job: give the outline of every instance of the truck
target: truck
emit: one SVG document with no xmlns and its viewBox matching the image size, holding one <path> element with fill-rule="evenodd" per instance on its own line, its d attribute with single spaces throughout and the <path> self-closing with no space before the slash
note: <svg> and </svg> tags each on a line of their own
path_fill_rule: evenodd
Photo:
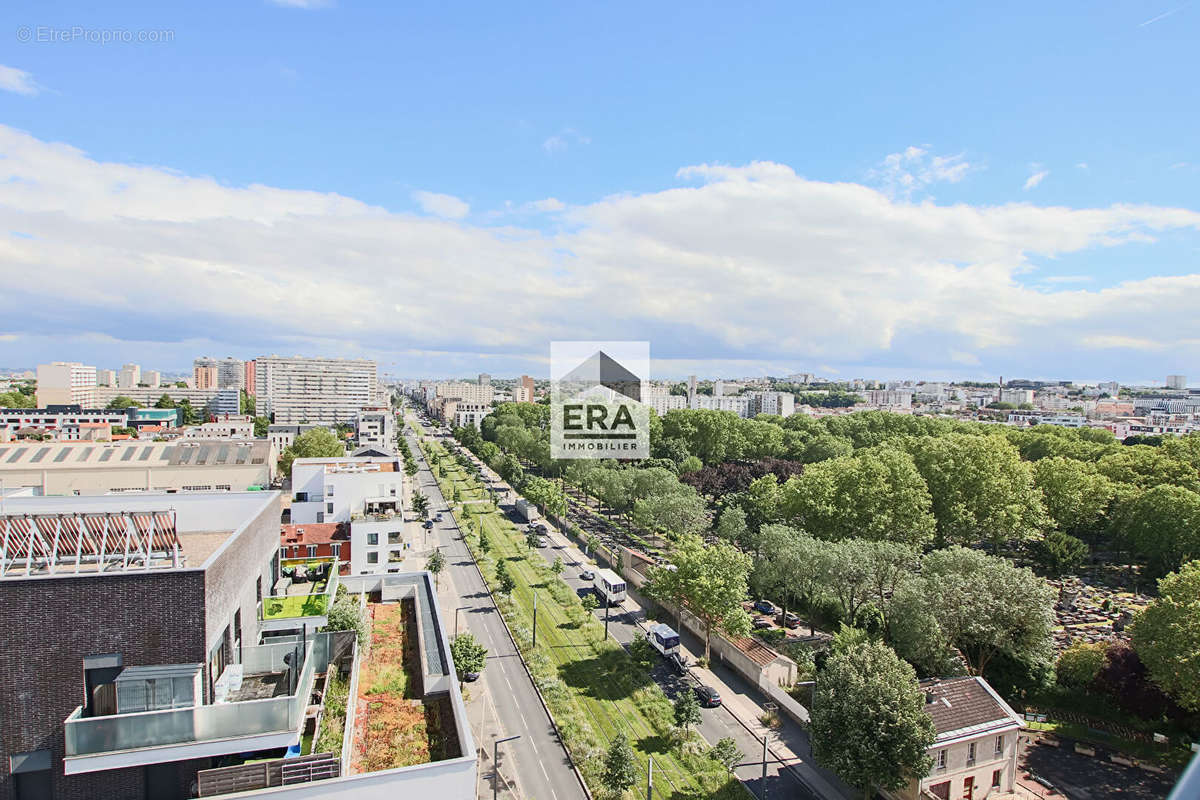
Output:
<svg viewBox="0 0 1200 800">
<path fill-rule="evenodd" d="M 540 517 L 538 509 L 536 505 L 525 498 L 519 498 L 515 504 L 516 511 L 529 523 L 537 521 Z"/>
<path fill-rule="evenodd" d="M 619 605 L 626 600 L 626 582 L 610 569 L 597 569 L 595 575 L 593 586 L 597 598 L 605 605 Z"/>
<path fill-rule="evenodd" d="M 646 632 L 646 639 L 668 662 L 675 672 L 681 674 L 686 670 L 686 664 L 680 649 L 680 637 L 671 627 L 663 623 L 657 623 L 650 626 Z"/>
</svg>

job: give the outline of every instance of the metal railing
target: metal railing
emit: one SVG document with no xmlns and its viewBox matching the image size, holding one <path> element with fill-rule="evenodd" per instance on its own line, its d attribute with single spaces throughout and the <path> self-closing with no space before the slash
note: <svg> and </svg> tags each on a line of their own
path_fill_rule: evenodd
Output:
<svg viewBox="0 0 1200 800">
<path fill-rule="evenodd" d="M 307 594 L 276 595 L 264 597 L 258 604 L 258 618 L 262 620 L 297 619 L 309 617 L 322 617 L 326 615 L 335 596 L 339 578 L 337 560 L 332 561 L 324 590 L 320 592 L 311 592 Z"/>
</svg>

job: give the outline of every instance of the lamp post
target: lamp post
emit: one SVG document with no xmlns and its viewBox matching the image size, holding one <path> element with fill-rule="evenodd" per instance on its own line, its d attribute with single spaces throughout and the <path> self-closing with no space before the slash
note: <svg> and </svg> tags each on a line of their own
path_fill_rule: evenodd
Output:
<svg viewBox="0 0 1200 800">
<path fill-rule="evenodd" d="M 531 649 L 536 649 L 537 627 L 538 598 L 536 590 L 533 590 L 533 608 L 532 631 L 532 642 Z"/>
<path fill-rule="evenodd" d="M 762 785 L 762 795 L 765 800 L 767 792 L 767 785 L 766 780 L 767 776 L 768 754 L 768 741 L 771 730 L 769 726 L 766 726 L 763 737 L 762 776 L 761 787 Z M 763 705 L 768 714 L 773 714 L 777 708 L 776 704 L 768 702 Z"/>
<path fill-rule="evenodd" d="M 459 631 L 459 612 L 463 610 L 470 610 L 470 607 L 457 607 L 455 610 L 455 637 L 457 638 Z"/>
<path fill-rule="evenodd" d="M 498 789 L 500 776 L 499 772 L 498 753 L 498 744 L 522 738 L 518 735 L 511 736 L 495 740 L 493 746 L 493 767 L 494 771 L 493 782 L 493 800 L 498 800 Z"/>
</svg>

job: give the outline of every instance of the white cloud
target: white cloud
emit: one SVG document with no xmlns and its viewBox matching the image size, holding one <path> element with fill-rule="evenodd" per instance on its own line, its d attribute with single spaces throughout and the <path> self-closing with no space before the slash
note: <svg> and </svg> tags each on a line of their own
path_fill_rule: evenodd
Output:
<svg viewBox="0 0 1200 800">
<path fill-rule="evenodd" d="M 546 232 L 514 224 L 486 226 L 386 211 L 344 196 L 260 186 L 234 187 L 161 169 L 100 162 L 77 150 L 0 126 L 0 229 L 29 235 L 0 237 L 0 262 L 15 273 L 40 276 L 0 292 L 0 319 L 24 340 L 0 346 L 0 364 L 33 364 L 31 344 L 46 336 L 68 342 L 149 341 L 188 364 L 205 336 L 221 341 L 203 350 L 357 355 L 382 352 L 435 365 L 464 364 L 468 354 L 540 354 L 551 339 L 651 339 L 654 358 L 747 362 L 867 375 L 863 364 L 969 365 L 970 356 L 987 369 L 1007 353 L 1024 365 L 1038 358 L 1072 366 L 1090 353 L 1119 375 L 1115 346 L 1142 376 L 1147 342 L 1174 342 L 1160 358 L 1200 358 L 1200 321 L 1200 275 L 1149 276 L 1096 289 L 1038 280 L 1031 264 L 1065 254 L 1148 241 L 1171 229 L 1200 235 L 1200 212 L 1135 204 L 1077 209 L 1019 203 L 985 207 L 902 202 L 866 185 L 805 180 L 785 165 L 759 162 L 742 167 L 701 164 L 679 170 L 685 185 L 561 208 L 564 228 Z M 425 192 L 413 196 L 428 213 L 461 220 L 470 207 L 454 196 Z M 222 287 L 218 292 L 180 292 L 181 283 Z M 46 357 L 77 357 L 65 344 Z M 549 211 L 562 204 L 549 198 L 537 203 Z M 1146 262 L 1141 247 L 1129 275 Z"/>
<path fill-rule="evenodd" d="M 1040 165 L 1033 165 L 1034 172 L 1027 178 L 1023 186 L 1024 191 L 1028 191 L 1038 186 L 1049 174 L 1049 170 L 1040 169 Z"/>
<path fill-rule="evenodd" d="M 931 156 L 927 147 L 910 146 L 903 151 L 890 154 L 875 168 L 869 171 L 868 179 L 877 184 L 890 196 L 908 199 L 913 195 L 937 183 L 958 183 L 975 167 L 967 162 L 963 153 L 947 156 Z"/>
<path fill-rule="evenodd" d="M 1088 170 L 1090 165 L 1086 162 L 1078 162 L 1075 166 L 1079 169 L 1084 170 Z"/>
<path fill-rule="evenodd" d="M 558 133 L 547 137 L 542 144 L 543 149 L 549 154 L 554 155 L 565 151 L 573 144 L 585 145 L 590 144 L 591 139 L 572 128 L 566 128 Z"/>
<path fill-rule="evenodd" d="M 1060 276 L 1047 276 L 1042 278 L 1042 282 L 1050 284 L 1085 283 L 1092 281 L 1092 277 L 1085 275 L 1062 275 Z"/>
<path fill-rule="evenodd" d="M 461 219 L 469 213 L 470 207 L 468 203 L 452 195 L 423 191 L 414 191 L 411 196 L 426 213 L 445 218 L 454 219 Z"/>
<path fill-rule="evenodd" d="M 333 0 L 267 0 L 270 4 L 282 7 L 306 9 L 316 9 L 329 7 L 333 5 Z"/>
<path fill-rule="evenodd" d="M 31 96 L 36 95 L 40 92 L 42 87 L 35 81 L 30 73 L 24 70 L 0 64 L 0 90 Z"/>
</svg>

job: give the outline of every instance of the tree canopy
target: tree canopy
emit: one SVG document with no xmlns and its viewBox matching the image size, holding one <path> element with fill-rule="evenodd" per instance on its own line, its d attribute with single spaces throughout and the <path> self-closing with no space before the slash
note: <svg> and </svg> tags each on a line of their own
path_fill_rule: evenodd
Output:
<svg viewBox="0 0 1200 800">
<path fill-rule="evenodd" d="M 339 457 L 345 455 L 345 446 L 332 432 L 325 428 L 317 427 L 303 432 L 297 435 L 290 446 L 285 449 L 279 460 L 279 469 L 290 478 L 294 461 L 298 458 L 306 458 Z"/>
<path fill-rule="evenodd" d="M 873 796 L 875 788 L 899 791 L 913 777 L 927 774 L 933 762 L 926 751 L 935 741 L 935 730 L 912 668 L 883 643 L 865 641 L 847 646 L 830 657 L 816 679 L 810 725 L 813 754 L 818 763 L 832 770 L 848 784 L 862 790 L 864 799 Z"/>
<path fill-rule="evenodd" d="M 1193 561 L 1158 581 L 1159 596 L 1137 615 L 1132 630 L 1134 648 L 1155 682 L 1183 708 L 1200 712 L 1200 561 Z"/>
</svg>

